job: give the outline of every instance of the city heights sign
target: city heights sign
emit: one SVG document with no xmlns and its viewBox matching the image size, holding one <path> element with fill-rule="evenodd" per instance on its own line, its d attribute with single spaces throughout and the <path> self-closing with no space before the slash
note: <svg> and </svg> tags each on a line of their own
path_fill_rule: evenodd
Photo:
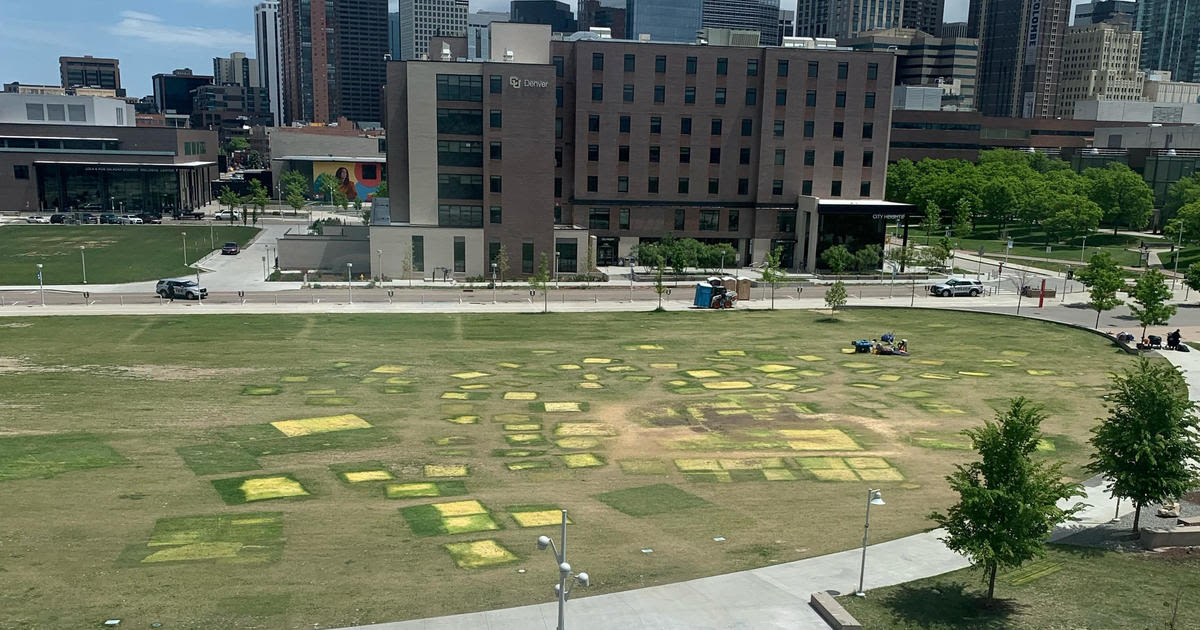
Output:
<svg viewBox="0 0 1200 630">
<path fill-rule="evenodd" d="M 523 87 L 546 88 L 550 85 L 548 81 L 524 79 L 516 76 L 510 76 L 509 81 L 511 87 L 518 89 Z"/>
</svg>

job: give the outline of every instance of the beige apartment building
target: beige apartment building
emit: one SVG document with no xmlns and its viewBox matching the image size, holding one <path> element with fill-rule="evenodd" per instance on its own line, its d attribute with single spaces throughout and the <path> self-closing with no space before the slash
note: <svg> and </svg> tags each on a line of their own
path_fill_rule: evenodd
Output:
<svg viewBox="0 0 1200 630">
<path fill-rule="evenodd" d="M 1074 117 L 1075 102 L 1083 100 L 1110 100 L 1133 101 L 1141 100 L 1145 74 L 1139 68 L 1142 33 L 1120 25 L 1102 23 L 1069 27 L 1063 41 L 1057 109 L 1057 116 L 1064 118 Z"/>
</svg>

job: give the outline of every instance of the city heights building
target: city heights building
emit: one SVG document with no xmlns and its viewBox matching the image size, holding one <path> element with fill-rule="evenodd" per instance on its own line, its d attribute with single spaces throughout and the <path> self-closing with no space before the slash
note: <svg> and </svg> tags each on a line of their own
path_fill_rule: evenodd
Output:
<svg viewBox="0 0 1200 630">
<path fill-rule="evenodd" d="M 390 219 L 376 216 L 370 237 L 371 252 L 381 252 L 383 276 L 400 277 L 404 260 L 427 275 L 439 268 L 464 275 L 485 275 L 503 247 L 514 275 L 532 274 L 545 258 L 565 273 L 586 271 L 591 257 L 601 266 L 630 260 L 638 243 L 674 236 L 734 245 L 741 264 L 761 263 L 769 251 L 780 248 L 784 267 L 813 271 L 824 248 L 843 243 L 853 250 L 882 241 L 886 220 L 912 207 L 883 202 L 895 54 L 798 47 L 725 47 L 583 38 L 551 41 L 547 26 L 493 23 L 490 60 L 463 62 L 433 60 L 389 63 L 387 95 Z M 433 39 L 430 53 L 463 45 Z"/>
</svg>

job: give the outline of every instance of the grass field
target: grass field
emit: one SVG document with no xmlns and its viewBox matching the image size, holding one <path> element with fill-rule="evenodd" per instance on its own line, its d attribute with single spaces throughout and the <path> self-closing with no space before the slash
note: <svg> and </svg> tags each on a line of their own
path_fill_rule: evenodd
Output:
<svg viewBox="0 0 1200 630">
<path fill-rule="evenodd" d="M 967 569 L 940 576 L 871 591 L 866 599 L 849 596 L 839 598 L 844 607 L 866 627 L 876 630 L 1038 630 L 1050 628 L 1126 629 L 1141 628 L 1200 628 L 1200 556 L 1192 555 L 1106 552 L 1082 547 L 1053 546 L 1046 557 L 997 577 L 996 603 L 987 606 L 982 597 L 987 592 L 979 571 Z M 1174 625 L 1167 625 L 1177 611 Z"/>
<path fill-rule="evenodd" d="M 818 312 L 503 315 L 367 315 L 6 318 L 0 325 L 0 481 L 6 549 L 0 571 L 11 588 L 0 590 L 5 622 L 18 627 L 80 627 L 119 617 L 125 626 L 285 628 L 361 624 L 547 601 L 556 573 L 551 557 L 534 549 L 537 535 L 554 535 L 557 509 L 570 511 L 572 565 L 593 575 L 591 595 L 778 563 L 854 547 L 859 542 L 863 486 L 883 487 L 889 504 L 872 519 L 874 541 L 926 530 L 926 514 L 951 502 L 943 477 L 971 455 L 958 435 L 1019 393 L 1044 403 L 1050 414 L 1042 454 L 1067 460 L 1069 474 L 1081 478 L 1089 429 L 1101 414 L 1108 373 L 1132 361 L 1098 336 L 1046 323 L 979 314 L 856 309 L 832 319 Z M 892 331 L 910 341 L 911 358 L 844 354 L 850 340 Z"/>
<path fill-rule="evenodd" d="M 0 285 L 38 285 L 36 264 L 42 263 L 45 284 L 78 284 L 83 282 L 83 262 L 79 246 L 85 247 L 87 281 L 91 284 L 116 283 L 151 280 L 194 273 L 191 268 L 184 266 L 184 239 L 182 233 L 187 232 L 187 262 L 191 264 L 211 252 L 209 226 L 198 223 L 190 226 L 164 225 L 11 225 L 0 227 Z M 236 241 L 244 247 L 258 232 L 257 228 L 215 224 L 211 231 L 211 241 L 218 249 L 227 241 Z"/>
</svg>

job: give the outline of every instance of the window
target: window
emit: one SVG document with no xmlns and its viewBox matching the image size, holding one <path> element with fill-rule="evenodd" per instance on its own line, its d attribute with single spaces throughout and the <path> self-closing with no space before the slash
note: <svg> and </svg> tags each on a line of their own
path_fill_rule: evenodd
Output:
<svg viewBox="0 0 1200 630">
<path fill-rule="evenodd" d="M 868 122 L 862 124 L 862 139 L 869 139 L 873 138 L 873 123 Z"/>
<path fill-rule="evenodd" d="M 722 119 L 718 118 L 711 119 L 711 135 L 718 135 L 718 136 L 722 134 Z"/>
<path fill-rule="evenodd" d="M 842 108 L 846 106 L 846 91 L 838 91 L 835 95 L 835 107 Z"/>
<path fill-rule="evenodd" d="M 482 110 L 447 109 L 439 108 L 436 115 L 438 134 L 461 135 L 482 135 Z"/>
<path fill-rule="evenodd" d="M 871 193 L 871 182 L 868 180 L 862 180 L 860 183 L 860 197 L 869 198 Z"/>
<path fill-rule="evenodd" d="M 713 164 L 719 164 L 721 156 L 721 149 L 718 147 L 711 147 L 710 150 L 709 162 Z"/>
<path fill-rule="evenodd" d="M 873 167 L 873 151 L 863 151 L 862 162 L 862 167 Z"/>
<path fill-rule="evenodd" d="M 700 211 L 700 220 L 699 227 L 700 231 L 719 231 L 720 211 L 715 209 L 705 209 Z"/>
<path fill-rule="evenodd" d="M 777 232 L 794 233 L 796 229 L 796 211 L 792 210 L 782 210 L 777 213 Z"/>
<path fill-rule="evenodd" d="M 592 53 L 592 70 L 596 71 L 600 71 L 604 70 L 604 54 L 599 52 Z"/>
<path fill-rule="evenodd" d="M 752 136 L 753 132 L 753 120 L 749 118 L 741 119 L 741 136 L 746 137 Z"/>
<path fill-rule="evenodd" d="M 653 194 L 659 193 L 659 177 L 649 177 L 647 187 L 648 185 L 648 193 Z"/>
<path fill-rule="evenodd" d="M 688 194 L 689 190 L 689 178 L 678 178 L 677 194 Z"/>
<path fill-rule="evenodd" d="M 783 195 L 783 180 L 777 179 L 772 181 L 772 195 Z"/>
<path fill-rule="evenodd" d="M 530 274 L 534 272 L 534 244 L 531 242 L 524 242 L 522 245 L 522 273 Z"/>
<path fill-rule="evenodd" d="M 692 131 L 692 119 L 689 117 L 682 117 L 680 120 L 680 135 L 690 135 Z"/>
<path fill-rule="evenodd" d="M 73 122 L 86 122 L 86 111 L 84 105 L 69 104 L 67 107 L 69 120 Z"/>
<path fill-rule="evenodd" d="M 562 86 L 556 86 L 555 89 L 556 107 L 559 108 L 563 107 L 563 102 L 564 94 Z"/>
<path fill-rule="evenodd" d="M 489 222 L 492 224 L 502 224 L 502 206 L 491 206 L 489 210 Z"/>
<path fill-rule="evenodd" d="M 786 149 L 776 149 L 774 161 L 775 165 L 784 165 L 786 158 Z"/>
<path fill-rule="evenodd" d="M 561 168 L 563 161 L 563 149 L 561 146 L 557 146 L 554 151 L 555 163 L 556 168 Z"/>
<path fill-rule="evenodd" d="M 438 209 L 438 226 L 443 227 L 460 227 L 477 228 L 483 226 L 482 206 L 476 206 L 441 204 Z"/>
<path fill-rule="evenodd" d="M 619 230 L 630 230 L 630 210 L 627 208 L 621 208 L 619 211 Z"/>
<path fill-rule="evenodd" d="M 750 106 L 756 105 L 757 101 L 757 88 L 747 88 L 745 94 L 745 105 Z"/>
<path fill-rule="evenodd" d="M 777 76 L 782 77 L 787 77 L 789 72 L 789 64 L 788 60 L 780 59 L 777 63 Z"/>
<path fill-rule="evenodd" d="M 708 178 L 708 194 L 719 194 L 719 178 Z M 712 229 L 716 229 L 715 227 Z"/>
<path fill-rule="evenodd" d="M 773 124 L 773 135 L 776 137 L 783 137 L 785 134 L 785 120 L 775 120 Z"/>
<path fill-rule="evenodd" d="M 715 90 L 714 103 L 717 105 L 722 105 L 726 104 L 726 88 L 716 88 Z"/>
<path fill-rule="evenodd" d="M 758 76 L 758 59 L 747 59 L 747 76 Z"/>
<path fill-rule="evenodd" d="M 802 185 L 801 194 L 806 195 L 812 195 L 812 180 L 803 180 Z"/>
<path fill-rule="evenodd" d="M 51 121 L 66 121 L 66 116 L 65 109 L 63 104 L 46 104 L 47 119 Z M 118 117 L 118 123 L 123 123 L 123 119 L 124 109 L 119 108 L 115 111 Z"/>
<path fill-rule="evenodd" d="M 864 98 L 864 108 L 869 109 L 875 108 L 876 96 L 876 92 L 866 92 Z"/>
<path fill-rule="evenodd" d="M 438 174 L 438 197 L 449 199 L 482 199 L 483 195 L 482 182 L 482 176 L 478 175 L 454 174 Z"/>
<path fill-rule="evenodd" d="M 844 123 L 840 121 L 833 122 L 833 138 L 844 138 Z"/>
<path fill-rule="evenodd" d="M 603 101 L 603 96 L 604 88 L 603 83 L 593 83 L 591 89 L 591 101 Z"/>
<path fill-rule="evenodd" d="M 555 56 L 552 58 L 552 62 L 555 68 L 555 77 L 564 77 L 564 72 L 565 60 L 563 56 Z"/>
<path fill-rule="evenodd" d="M 609 209 L 603 208 L 591 208 L 589 211 L 589 229 L 606 230 L 610 229 L 610 213 Z"/>
<path fill-rule="evenodd" d="M 815 150 L 809 150 L 805 150 L 804 155 L 804 159 L 803 164 L 806 166 L 815 166 Z"/>
<path fill-rule="evenodd" d="M 623 102 L 634 102 L 634 84 L 623 84 Z"/>
<path fill-rule="evenodd" d="M 749 193 L 749 182 L 748 178 L 739 178 L 737 185 L 737 195 L 745 195 Z M 731 227 L 730 230 L 736 229 L 735 227 Z"/>
<path fill-rule="evenodd" d="M 833 166 L 838 167 L 844 166 L 844 151 L 838 150 L 834 151 L 833 158 Z"/>
<path fill-rule="evenodd" d="M 842 184 L 841 180 L 833 180 L 831 183 L 831 196 L 836 197 L 841 196 L 841 192 Z"/>
<path fill-rule="evenodd" d="M 489 181 L 490 192 L 495 193 L 502 193 L 502 177 L 495 175 L 491 175 Z"/>
<path fill-rule="evenodd" d="M 465 75 L 437 74 L 436 79 L 436 95 L 438 100 L 465 101 L 482 102 L 482 77 L 477 75 Z"/>
<path fill-rule="evenodd" d="M 502 146 L 501 142 L 491 142 L 489 149 L 489 159 L 496 160 L 502 159 Z"/>
<path fill-rule="evenodd" d="M 665 102 L 665 85 L 655 85 L 654 88 L 654 103 L 661 103 Z"/>
<path fill-rule="evenodd" d="M 650 124 L 649 126 L 651 134 L 660 134 L 662 126 L 662 118 L 659 116 L 650 116 Z"/>
<path fill-rule="evenodd" d="M 806 90 L 805 107 L 815 107 L 817 104 L 817 90 Z"/>
<path fill-rule="evenodd" d="M 838 63 L 837 70 L 837 79 L 848 79 L 848 62 L 843 61 Z"/>
<path fill-rule="evenodd" d="M 649 148 L 648 161 L 651 163 L 660 163 L 661 150 L 660 146 L 655 145 L 651 145 Z"/>
<path fill-rule="evenodd" d="M 786 106 L 787 102 L 787 89 L 776 89 L 776 95 L 775 104 L 778 106 Z"/>
<path fill-rule="evenodd" d="M 412 263 L 414 271 L 420 272 L 424 272 L 423 238 L 421 235 L 413 235 L 411 238 L 411 245 Z"/>
<path fill-rule="evenodd" d="M 456 166 L 477 167 L 482 166 L 482 153 L 481 142 L 475 141 L 439 140 L 437 144 L 437 164 L 444 166 Z"/>
<path fill-rule="evenodd" d="M 588 132 L 600 132 L 600 119 L 599 115 L 591 114 L 588 118 Z"/>
<path fill-rule="evenodd" d="M 619 133 L 629 133 L 631 126 L 631 121 L 630 116 L 623 116 L 625 115 L 619 117 Z"/>
<path fill-rule="evenodd" d="M 562 117 L 556 117 L 555 122 L 555 135 L 556 139 L 563 139 L 563 121 Z"/>
<path fill-rule="evenodd" d="M 746 165 L 750 164 L 751 154 L 751 149 L 746 147 L 742 147 L 739 152 L 739 164 Z"/>
<path fill-rule="evenodd" d="M 810 121 L 804 121 L 804 129 L 803 136 L 806 138 L 813 138 L 815 129 L 815 121 L 808 120 Z"/>
<path fill-rule="evenodd" d="M 728 212 L 728 231 L 738 231 L 740 222 L 740 210 L 736 209 L 730 209 Z"/>
<path fill-rule="evenodd" d="M 629 162 L 629 158 L 630 148 L 628 145 L 620 145 L 618 148 L 618 162 Z"/>
<path fill-rule="evenodd" d="M 586 184 L 587 192 L 598 192 L 598 176 L 587 176 Z"/>
<path fill-rule="evenodd" d="M 807 74 L 809 78 L 817 78 L 819 75 L 819 62 L 815 61 L 809 61 L 808 64 L 808 72 Z"/>
<path fill-rule="evenodd" d="M 499 266 L 498 262 L 500 255 L 501 242 L 497 240 L 490 240 L 488 246 L 488 262 L 497 267 Z M 493 267 L 493 276 L 495 276 L 496 271 Z"/>
<path fill-rule="evenodd" d="M 593 162 L 598 161 L 599 157 L 599 144 L 590 144 L 587 148 L 587 160 Z"/>
<path fill-rule="evenodd" d="M 554 197 L 558 198 L 562 197 L 562 189 L 563 189 L 561 176 L 554 179 Z"/>
<path fill-rule="evenodd" d="M 681 164 L 686 163 L 690 163 L 691 147 L 679 147 L 679 161 Z"/>
<path fill-rule="evenodd" d="M 685 87 L 684 92 L 684 102 L 688 104 L 695 104 L 696 87 Z"/>
<path fill-rule="evenodd" d="M 623 72 L 634 72 L 635 70 L 636 58 L 634 54 L 625 54 L 623 60 Z"/>
<path fill-rule="evenodd" d="M 501 110 L 490 110 L 489 121 L 489 128 L 502 128 L 502 115 Z"/>
<path fill-rule="evenodd" d="M 728 58 L 718 58 L 716 64 L 716 75 L 726 75 L 728 68 Z"/>
<path fill-rule="evenodd" d="M 656 73 L 664 73 L 666 70 L 666 57 L 663 55 L 657 55 L 655 58 L 655 64 L 654 68 Z"/>
<path fill-rule="evenodd" d="M 878 73 L 878 63 L 868 63 L 867 68 L 867 80 L 876 80 Z"/>
<path fill-rule="evenodd" d="M 492 94 L 498 94 L 502 93 L 502 75 L 489 75 L 489 92 Z"/>
<path fill-rule="evenodd" d="M 14 179 L 23 180 L 29 180 L 29 165 L 13 165 Z"/>
<path fill-rule="evenodd" d="M 676 209 L 674 215 L 674 229 L 681 231 L 685 229 L 686 210 L 682 209 Z"/>
<path fill-rule="evenodd" d="M 690 56 L 686 58 L 685 70 L 686 74 L 693 75 L 697 73 L 697 57 Z"/>
</svg>

